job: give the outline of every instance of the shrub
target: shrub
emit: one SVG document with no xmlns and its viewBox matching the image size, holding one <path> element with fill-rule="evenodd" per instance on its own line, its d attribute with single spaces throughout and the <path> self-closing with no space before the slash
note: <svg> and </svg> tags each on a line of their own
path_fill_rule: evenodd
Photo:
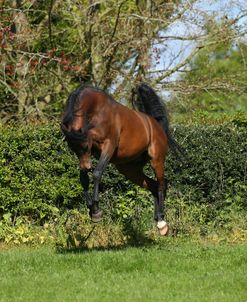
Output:
<svg viewBox="0 0 247 302">
<path fill-rule="evenodd" d="M 169 157 L 167 163 L 168 177 L 173 187 L 176 188 L 176 194 L 183 196 L 188 196 L 192 202 L 201 204 L 204 203 L 213 206 L 217 209 L 228 205 L 234 203 L 242 209 L 247 209 L 246 191 L 247 163 L 247 128 L 230 127 L 225 125 L 212 126 L 200 126 L 202 125 L 188 126 L 184 126 L 186 125 L 175 128 L 175 135 L 178 139 L 186 148 L 187 157 L 182 165 L 179 166 L 178 162 Z"/>
</svg>

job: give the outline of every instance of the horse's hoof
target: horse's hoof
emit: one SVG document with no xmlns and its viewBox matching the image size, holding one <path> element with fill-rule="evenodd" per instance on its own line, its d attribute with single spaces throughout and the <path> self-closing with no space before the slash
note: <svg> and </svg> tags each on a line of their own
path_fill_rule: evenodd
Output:
<svg viewBox="0 0 247 302">
<path fill-rule="evenodd" d="M 160 235 L 163 236 L 167 236 L 169 232 L 169 228 L 167 224 L 164 228 L 160 229 L 159 230 Z"/>
<path fill-rule="evenodd" d="M 103 216 L 103 211 L 101 210 L 99 210 L 95 213 L 93 213 L 92 212 L 91 217 L 92 222 L 97 223 L 101 221 Z"/>
<path fill-rule="evenodd" d="M 167 236 L 169 231 L 169 228 L 166 222 L 164 221 L 160 221 L 157 223 L 157 227 L 159 230 L 159 232 L 161 236 Z"/>
</svg>

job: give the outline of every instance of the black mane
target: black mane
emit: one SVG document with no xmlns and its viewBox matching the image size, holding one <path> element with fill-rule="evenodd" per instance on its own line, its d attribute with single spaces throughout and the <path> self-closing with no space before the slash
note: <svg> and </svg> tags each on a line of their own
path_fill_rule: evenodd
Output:
<svg viewBox="0 0 247 302">
<path fill-rule="evenodd" d="M 91 89 L 91 90 L 105 94 L 108 98 L 112 99 L 107 93 L 100 89 L 99 88 L 88 85 L 81 85 L 75 90 L 71 92 L 68 98 L 65 113 L 62 120 L 61 127 L 67 141 L 71 142 L 69 143 L 77 144 L 84 141 L 87 137 L 88 130 L 89 130 L 93 127 L 88 120 L 86 114 L 84 118 L 85 118 L 85 123 L 84 128 L 79 130 L 79 131 L 72 130 L 68 131 L 69 125 L 71 125 L 74 119 L 75 115 L 77 111 L 76 109 L 77 105 L 82 99 L 82 92 L 86 89 Z"/>
<path fill-rule="evenodd" d="M 73 122 L 74 117 L 76 104 L 78 103 L 80 94 L 86 87 L 87 86 L 82 85 L 75 90 L 71 92 L 67 100 L 67 103 L 64 118 L 63 116 L 62 124 L 67 126 L 68 125 Z"/>
<path fill-rule="evenodd" d="M 68 98 L 65 113 L 62 122 L 62 124 L 67 126 L 67 125 L 71 124 L 74 118 L 76 112 L 75 107 L 76 109 L 76 106 L 80 100 L 81 93 L 86 89 L 90 88 L 90 89 L 94 91 L 103 93 L 104 94 L 108 97 L 112 99 L 106 92 L 99 88 L 89 85 L 81 85 L 75 90 L 71 92 Z"/>
</svg>

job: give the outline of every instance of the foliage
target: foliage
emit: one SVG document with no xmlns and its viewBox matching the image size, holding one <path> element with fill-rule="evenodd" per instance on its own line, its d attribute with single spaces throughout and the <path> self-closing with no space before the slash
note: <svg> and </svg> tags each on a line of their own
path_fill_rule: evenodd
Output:
<svg viewBox="0 0 247 302">
<path fill-rule="evenodd" d="M 81 193 L 81 189 L 77 181 L 77 173 L 74 163 L 73 158 L 68 151 L 60 133 L 57 128 L 45 127 L 33 127 L 24 129 L 12 128 L 8 128 L 2 131 L 1 158 L 1 204 L 5 212 L 11 211 L 12 215 L 29 215 L 34 219 L 40 220 L 51 216 L 56 217 L 59 213 L 59 208 L 69 207 L 77 203 Z"/>
<path fill-rule="evenodd" d="M 179 171 L 180 168 L 177 161 L 171 161 L 170 157 L 167 164 L 168 168 L 168 177 L 173 185 L 179 186 L 181 196 L 189 196 L 192 201 L 202 203 L 213 204 L 217 209 L 227 202 L 226 197 L 230 198 L 228 202 L 233 203 L 245 209 L 247 205 L 244 197 L 245 191 L 247 142 L 246 141 L 246 127 L 242 128 L 233 127 L 222 124 L 217 126 L 212 125 L 208 126 L 204 125 L 185 125 L 175 128 L 175 135 L 182 142 L 186 148 L 187 157 L 184 161 L 183 171 Z M 171 172 L 177 170 L 178 173 Z M 239 203 L 235 200 L 239 198 Z"/>
<path fill-rule="evenodd" d="M 11 119 L 43 119 L 59 114 L 70 91 L 81 83 L 89 82 L 106 89 L 116 84 L 116 78 L 120 90 L 125 87 L 126 93 L 130 94 L 129 79 L 135 80 L 143 71 L 149 63 L 148 49 L 160 30 L 164 28 L 175 7 L 173 1 L 106 1 L 100 2 L 67 0 L 45 1 L 15 1 L 5 0 L 1 5 L 0 37 L 1 41 L 0 48 L 1 61 L 0 66 L 0 98 L 1 118 L 5 122 Z M 157 21 L 159 17 L 163 18 L 164 22 Z"/>
<path fill-rule="evenodd" d="M 187 87 L 186 92 L 177 93 L 176 98 L 174 98 L 170 105 L 171 111 L 179 113 L 185 117 L 187 116 L 191 117 L 200 114 L 209 115 L 218 118 L 222 117 L 222 113 L 233 115 L 239 112 L 246 116 L 247 104 L 246 100 L 247 98 L 246 90 L 247 70 L 246 62 L 247 60 L 247 46 L 244 42 L 236 44 L 232 41 L 225 41 L 224 43 L 218 44 L 208 42 L 209 46 L 203 49 L 190 64 L 190 68 L 182 78 L 184 87 Z"/>
<path fill-rule="evenodd" d="M 197 0 L 188 1 L 170 0 L 160 1 L 143 0 L 139 1 L 129 0 L 118 1 L 60 0 L 29 1 L 17 0 L 5 0 L 0 2 L 1 17 L 0 24 L 0 123 L 3 124 L 11 120 L 47 121 L 60 114 L 69 93 L 79 84 L 89 82 L 113 93 L 116 100 L 127 103 L 131 101 L 133 89 L 139 81 L 148 81 L 157 90 L 161 88 L 174 92 L 173 97 L 180 100 L 176 110 L 180 112 L 198 110 L 217 112 L 224 110 L 245 110 L 246 88 L 246 45 L 244 38 L 246 34 L 246 11 L 242 1 L 231 1 L 231 11 L 240 14 L 235 18 L 226 9 L 226 17 L 220 13 L 213 16 L 205 10 L 200 11 Z M 185 56 L 179 44 L 169 52 L 169 41 L 184 42 L 188 45 Z M 189 63 L 192 68 L 188 75 L 177 80 L 176 72 L 185 71 Z M 183 27 L 188 25 L 188 31 L 184 32 Z"/>
<path fill-rule="evenodd" d="M 27 217 L 23 216 L 16 217 L 14 222 L 12 218 L 11 212 L 6 214 L 4 214 L 0 222 L 0 240 L 8 244 L 20 245 L 21 244 L 37 245 L 41 245 L 45 243 L 52 243 L 56 240 L 56 235 L 55 233 L 49 224 L 46 224 L 42 227 L 38 226 L 34 226 Z"/>
<path fill-rule="evenodd" d="M 246 127 L 237 127 L 233 125 L 200 126 L 183 125 L 174 127 L 174 134 L 186 150 L 187 156 L 182 164 L 170 154 L 166 163 L 169 186 L 167 201 L 167 214 L 171 229 L 171 234 L 176 235 L 180 233 L 193 233 L 193 227 L 197 228 L 199 234 L 206 235 L 213 229 L 232 229 L 234 225 L 244 229 L 246 225 L 247 196 L 246 191 L 246 155 L 247 151 L 246 138 Z M 2 217 L 2 232 L 10 234 L 15 241 L 15 234 L 26 220 L 29 224 L 44 225 L 48 223 L 58 225 L 52 229 L 58 230 L 66 242 L 72 229 L 68 226 L 63 231 L 64 217 L 81 220 L 88 216 L 84 201 L 80 184 L 76 158 L 69 151 L 56 124 L 39 126 L 18 127 L 10 126 L 1 129 L 0 162 L 0 213 Z M 122 230 L 128 235 L 138 230 L 152 229 L 153 207 L 153 200 L 150 193 L 133 185 L 118 174 L 114 167 L 109 166 L 103 178 L 103 186 L 101 196 L 101 204 L 105 213 L 105 223 L 109 225 L 114 222 L 123 224 Z M 65 216 L 72 211 L 79 211 L 82 216 Z M 12 234 L 9 229 L 12 225 L 16 228 Z M 86 222 L 84 229 L 90 228 Z M 147 174 L 151 172 L 147 166 Z M 3 233 L 0 237 L 5 238 Z M 77 229 L 81 233 L 81 228 Z"/>
</svg>

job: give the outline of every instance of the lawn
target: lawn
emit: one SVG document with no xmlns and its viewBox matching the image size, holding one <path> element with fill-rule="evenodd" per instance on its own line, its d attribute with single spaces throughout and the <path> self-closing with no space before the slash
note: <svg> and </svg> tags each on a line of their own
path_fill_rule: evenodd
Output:
<svg viewBox="0 0 247 302">
<path fill-rule="evenodd" d="M 43 301 L 83 301 L 87 302 L 96 301 L 119 301 L 169 301 L 174 302 L 191 301 L 220 301 L 224 302 L 247 301 L 247 244 L 232 245 L 226 244 L 220 245 L 186 242 L 169 239 L 149 246 L 116 248 L 100 250 L 60 251 L 50 247 L 30 248 L 25 247 L 0 250 L 0 302 L 16 301 Z"/>
</svg>

